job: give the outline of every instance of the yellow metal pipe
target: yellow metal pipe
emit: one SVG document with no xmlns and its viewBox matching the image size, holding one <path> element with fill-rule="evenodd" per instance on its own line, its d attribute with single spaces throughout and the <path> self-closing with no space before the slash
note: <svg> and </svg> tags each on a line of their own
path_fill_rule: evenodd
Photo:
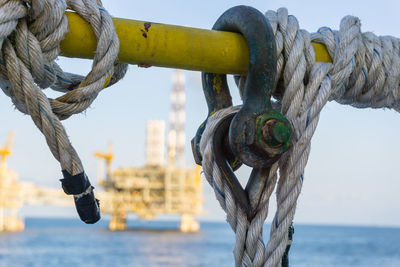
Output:
<svg viewBox="0 0 400 267">
<path fill-rule="evenodd" d="M 207 30 L 133 20 L 114 18 L 113 20 L 120 43 L 120 49 L 118 61 L 143 66 L 155 66 L 212 72 L 214 73 L 243 74 L 247 73 L 248 65 L 248 50 L 246 42 L 240 34 L 234 33 Z M 74 12 L 67 12 L 69 23 L 69 32 L 61 43 L 62 56 L 92 59 L 96 46 L 96 38 L 89 24 Z M 324 45 L 313 43 L 317 61 L 330 62 L 332 61 Z"/>
</svg>

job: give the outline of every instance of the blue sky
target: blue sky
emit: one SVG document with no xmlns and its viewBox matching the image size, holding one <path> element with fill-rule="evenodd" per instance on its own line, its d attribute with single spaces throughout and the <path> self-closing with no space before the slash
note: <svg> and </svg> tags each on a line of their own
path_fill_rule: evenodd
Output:
<svg viewBox="0 0 400 267">
<path fill-rule="evenodd" d="M 400 165 L 397 161 L 400 148 L 400 116 L 395 111 L 366 109 L 360 110 L 330 102 L 322 112 L 319 125 L 312 142 L 311 154 L 305 174 L 305 179 L 295 218 L 297 222 L 310 223 L 392 225 L 400 226 L 400 195 L 397 190 L 400 186 Z M 133 165 L 141 166 L 144 162 L 145 120 L 154 119 L 168 120 L 169 98 L 173 70 L 153 67 L 146 69 L 130 66 L 128 73 L 120 83 L 102 92 L 92 106 L 83 114 L 76 115 L 64 122 L 72 142 L 82 159 L 87 173 L 92 181 L 96 181 L 96 159 L 91 155 L 98 150 L 104 150 L 108 141 L 114 141 L 115 158 L 114 167 Z M 371 31 L 378 35 L 400 36 L 398 13 L 400 2 L 394 1 L 366 1 L 208 1 L 150 1 L 119 1 L 103 0 L 104 7 L 114 16 L 126 18 L 210 29 L 218 17 L 228 8 L 240 4 L 250 5 L 264 12 L 270 9 L 275 10 L 280 7 L 288 7 L 289 13 L 297 16 L 301 28 L 313 32 L 323 25 L 338 29 L 341 18 L 348 14 L 358 16 L 361 20 L 363 32 Z M 0 101 L 1 118 L 0 143 L 5 140 L 9 131 L 16 130 L 14 152 L 9 161 L 9 167 L 19 173 L 21 180 L 30 181 L 46 186 L 58 187 L 61 176 L 59 164 L 52 156 L 41 133 L 37 130 L 29 117 L 21 114 L 13 108 L 9 98 L 1 94 Z M 186 71 L 187 115 L 186 131 L 187 135 L 187 163 L 192 162 L 189 142 L 207 112 L 198 72 Z M 204 184 L 205 209 L 209 211 L 202 219 L 224 220 L 224 216 L 208 185 Z M 60 58 L 58 62 L 68 71 L 84 74 L 90 70 L 90 61 L 85 60 Z M 74 209 L 60 209 L 25 207 L 24 215 L 74 215 Z M 236 89 L 232 86 L 235 103 L 240 103 Z M 241 175 L 247 175 L 247 170 L 242 170 Z M 275 208 L 271 207 L 270 218 Z M 52 96 L 57 94 L 45 91 Z M 242 177 L 242 182 L 248 178 Z"/>
</svg>

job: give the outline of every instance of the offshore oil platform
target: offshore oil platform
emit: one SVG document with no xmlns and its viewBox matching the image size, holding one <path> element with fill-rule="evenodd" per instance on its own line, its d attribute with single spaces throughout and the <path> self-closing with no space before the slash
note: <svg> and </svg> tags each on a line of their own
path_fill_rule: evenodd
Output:
<svg viewBox="0 0 400 267">
<path fill-rule="evenodd" d="M 0 232 L 7 231 L 11 232 L 24 230 L 24 220 L 20 213 L 20 210 L 24 204 L 33 205 L 44 205 L 67 206 L 72 206 L 71 197 L 65 195 L 62 190 L 53 188 L 39 187 L 32 183 L 19 181 L 18 174 L 7 167 L 7 157 L 11 155 L 12 151 L 12 145 L 14 137 L 14 132 L 11 132 L 4 146 L 0 148 L 0 154 L 1 158 L 0 167 Z"/>
<path fill-rule="evenodd" d="M 24 220 L 20 213 L 21 208 L 25 205 L 40 205 L 63 206 L 72 206 L 73 204 L 71 196 L 66 196 L 62 190 L 53 188 L 40 187 L 30 182 L 19 181 L 18 175 L 15 171 L 11 170 L 7 167 L 7 157 L 11 155 L 12 151 L 12 145 L 14 137 L 14 132 L 11 132 L 4 146 L 0 147 L 0 154 L 1 158 L 0 167 L 0 232 L 9 232 L 22 231 L 25 227 Z"/>
<path fill-rule="evenodd" d="M 0 231 L 20 231 L 24 229 L 24 223 L 19 215 L 19 211 L 23 204 L 22 191 L 22 187 L 18 180 L 18 175 L 13 171 L 8 169 L 6 162 L 7 157 L 11 154 L 12 143 L 13 141 L 14 134 L 15 133 L 11 132 L 4 146 L 0 148 L 1 161 L 0 164 Z"/>
<path fill-rule="evenodd" d="M 184 107 L 185 103 L 184 76 L 183 71 L 174 71 L 173 86 L 171 92 L 171 106 L 167 156 L 165 156 L 165 121 L 148 121 L 146 127 L 146 163 L 144 167 L 128 167 L 116 169 L 112 169 L 112 161 L 114 157 L 111 142 L 105 153 L 98 152 L 94 155 L 100 159 L 98 172 L 99 178 L 99 184 L 104 190 L 96 193 L 100 201 L 100 207 L 103 213 L 111 214 L 109 230 L 125 230 L 127 226 L 127 213 L 136 213 L 140 219 L 151 219 L 160 214 L 168 214 L 181 215 L 180 230 L 184 232 L 195 232 L 199 230 L 199 224 L 194 217 L 202 213 L 202 189 L 199 166 L 191 168 L 185 167 L 185 160 L 184 151 L 186 138 L 184 129 L 185 117 Z M 4 146 L 0 150 L 1 159 L 0 168 L 0 231 L 20 231 L 24 229 L 24 221 L 19 212 L 24 204 L 37 205 L 73 206 L 72 197 L 67 195 L 60 189 L 38 187 L 32 183 L 19 181 L 17 173 L 7 169 L 6 160 L 11 153 L 14 133 L 11 133 Z"/>
<path fill-rule="evenodd" d="M 200 175 L 200 167 L 192 168 L 185 167 L 185 158 L 184 151 L 186 138 L 184 129 L 185 117 L 185 102 L 184 75 L 182 71 L 175 70 L 173 78 L 173 85 L 171 93 L 171 108 L 168 141 L 167 161 L 165 165 L 165 121 L 148 121 L 146 128 L 146 163 L 143 168 L 131 167 L 111 169 L 111 163 L 114 157 L 111 142 L 106 153 L 98 152 L 94 155 L 102 160 L 99 165 L 99 182 L 106 192 L 100 193 L 101 212 L 111 214 L 109 230 L 124 230 L 127 226 L 126 221 L 127 213 L 136 213 L 140 219 L 150 219 L 159 214 L 181 214 L 180 230 L 184 232 L 195 232 L 199 230 L 199 224 L 194 217 L 202 212 L 202 191 Z M 106 167 L 104 172 L 104 162 Z"/>
</svg>

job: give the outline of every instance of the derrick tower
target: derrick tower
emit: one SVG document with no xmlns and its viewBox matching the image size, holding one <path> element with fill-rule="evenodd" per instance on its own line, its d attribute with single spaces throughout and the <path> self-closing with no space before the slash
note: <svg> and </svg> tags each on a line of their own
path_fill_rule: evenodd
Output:
<svg viewBox="0 0 400 267">
<path fill-rule="evenodd" d="M 168 148 L 168 163 L 171 167 L 180 168 L 185 167 L 185 156 L 184 152 L 185 144 L 185 131 L 184 127 L 185 123 L 185 92 L 184 88 L 185 78 L 183 70 L 175 70 L 173 76 L 173 84 L 170 97 L 171 105 L 169 120 Z"/>
<path fill-rule="evenodd" d="M 165 121 L 151 120 L 146 123 L 146 164 L 142 167 L 126 167 L 111 170 L 110 164 L 113 157 L 111 152 L 95 154 L 108 164 L 106 183 L 101 184 L 106 190 L 100 199 L 102 211 L 111 214 L 109 229 L 114 230 L 126 230 L 127 213 L 136 213 L 141 219 L 150 219 L 160 214 L 181 214 L 180 230 L 184 232 L 194 232 L 199 230 L 199 225 L 194 216 L 199 215 L 202 211 L 201 183 L 198 168 L 186 168 L 184 159 L 185 135 L 184 127 L 185 121 L 185 109 L 184 73 L 180 71 L 174 71 L 170 96 L 169 129 L 168 135 L 167 156 L 165 154 Z"/>
<path fill-rule="evenodd" d="M 168 148 L 168 160 L 166 169 L 165 184 L 165 195 L 166 203 L 165 201 L 166 210 L 173 210 L 180 205 L 184 200 L 185 176 L 185 162 L 184 158 L 185 136 L 184 126 L 185 120 L 185 109 L 184 72 L 181 70 L 175 70 L 172 79 L 173 84 L 171 89 L 170 98 L 171 107 L 169 117 Z"/>
</svg>

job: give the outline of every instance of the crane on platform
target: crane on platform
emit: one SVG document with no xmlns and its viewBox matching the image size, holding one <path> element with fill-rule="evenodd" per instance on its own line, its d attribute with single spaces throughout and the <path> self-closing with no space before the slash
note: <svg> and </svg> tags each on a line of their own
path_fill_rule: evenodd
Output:
<svg viewBox="0 0 400 267">
<path fill-rule="evenodd" d="M 10 132 L 6 141 L 3 147 L 0 148 L 0 154 L 1 158 L 0 165 L 3 169 L 6 165 L 6 160 L 9 155 L 11 155 L 13 142 L 15 134 L 15 132 L 13 131 L 11 132 Z"/>
<path fill-rule="evenodd" d="M 106 190 L 99 194 L 104 198 L 100 198 L 102 212 L 112 214 L 109 226 L 110 230 L 123 230 L 127 228 L 126 219 L 128 213 L 135 213 L 139 218 L 146 219 L 153 218 L 159 214 L 170 214 L 181 215 L 180 230 L 186 232 L 194 232 L 199 230 L 199 224 L 194 217 L 202 213 L 202 198 L 201 193 L 202 189 L 199 174 L 199 168 L 189 168 L 185 166 L 185 155 L 184 151 L 185 145 L 185 80 L 184 71 L 176 70 L 173 74 L 171 93 L 170 97 L 171 103 L 169 118 L 168 144 L 167 159 L 165 165 L 165 122 L 161 120 L 151 120 L 146 123 L 146 164 L 142 167 L 127 167 L 115 169 L 111 169 L 111 163 L 114 156 L 110 144 L 106 153 L 97 152 L 93 154 L 100 159 L 102 164 L 106 163 L 107 169 L 105 182 L 99 183 Z M 100 178 L 105 174 L 100 164 L 98 170 Z"/>
<path fill-rule="evenodd" d="M 111 167 L 112 161 L 114 157 L 113 148 L 113 144 L 114 143 L 110 142 L 107 145 L 107 149 L 105 153 L 99 152 L 95 152 L 94 155 L 95 157 L 99 158 L 98 169 L 99 184 L 100 186 L 104 186 L 106 187 L 110 185 L 110 175 L 112 170 Z M 104 171 L 104 163 L 105 161 L 106 171 L 106 176 L 105 178 L 103 177 Z"/>
<path fill-rule="evenodd" d="M 98 173 L 99 183 L 105 190 L 97 193 L 97 195 L 103 205 L 101 205 L 102 212 L 112 214 L 109 226 L 111 230 L 121 230 L 126 229 L 126 213 L 136 213 L 139 218 L 146 219 L 154 218 L 157 214 L 181 214 L 181 230 L 185 232 L 192 231 L 198 231 L 199 225 L 194 216 L 202 214 L 202 203 L 200 173 L 200 167 L 192 168 L 186 168 L 184 158 L 185 136 L 184 126 L 185 122 L 185 98 L 184 83 L 185 79 L 183 71 L 174 71 L 171 92 L 171 108 L 169 116 L 169 123 L 167 160 L 165 162 L 165 122 L 158 120 L 148 121 L 146 129 L 146 165 L 142 167 L 131 167 L 112 169 L 112 163 L 114 159 L 113 143 L 109 142 L 105 151 L 93 153 L 95 157 L 99 158 Z M 17 174 L 7 168 L 6 162 L 11 153 L 15 133 L 11 131 L 4 145 L 0 149 L 0 231 L 19 231 L 24 229 L 24 223 L 19 213 L 24 204 L 33 205 L 46 205 L 71 206 L 70 196 L 66 195 L 59 189 L 40 187 L 30 182 L 19 181 Z"/>
</svg>

